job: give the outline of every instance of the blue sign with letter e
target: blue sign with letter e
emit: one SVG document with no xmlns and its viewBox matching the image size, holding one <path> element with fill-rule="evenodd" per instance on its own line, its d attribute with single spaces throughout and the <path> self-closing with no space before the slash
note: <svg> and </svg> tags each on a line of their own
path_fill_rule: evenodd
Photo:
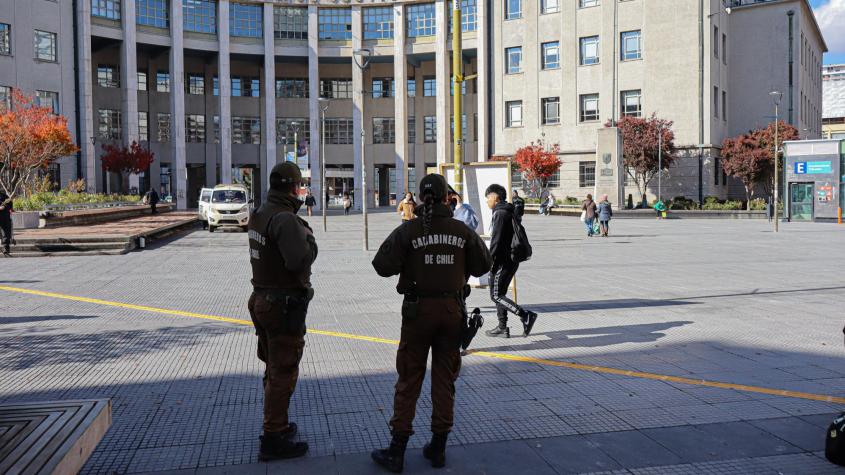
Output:
<svg viewBox="0 0 845 475">
<path fill-rule="evenodd" d="M 830 174 L 833 172 L 832 167 L 832 162 L 828 161 L 813 161 L 809 162 L 794 162 L 794 174 Z"/>
<path fill-rule="evenodd" d="M 797 174 L 806 174 L 807 164 L 807 162 L 795 162 L 794 165 L 794 173 Z"/>
</svg>

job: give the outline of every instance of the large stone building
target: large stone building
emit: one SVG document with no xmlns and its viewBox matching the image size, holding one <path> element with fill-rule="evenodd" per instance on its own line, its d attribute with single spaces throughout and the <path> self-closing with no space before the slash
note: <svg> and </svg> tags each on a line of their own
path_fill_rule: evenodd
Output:
<svg viewBox="0 0 845 475">
<path fill-rule="evenodd" d="M 396 193 L 414 187 L 427 168 L 452 159 L 450 3 L 445 1 L 307 0 L 0 0 L 26 13 L 5 17 L 10 8 L 0 10 L 0 21 L 10 21 L 14 35 L 31 36 L 31 20 L 59 25 L 59 64 L 28 63 L 26 76 L 60 81 L 46 90 L 61 90 L 62 112 L 73 116 L 70 50 L 76 45 L 79 168 L 61 166 L 65 180 L 78 173 L 97 191 L 111 188 L 99 164 L 102 144 L 138 140 L 157 153 L 151 169 L 136 180 L 139 188 L 155 187 L 185 207 L 195 206 L 199 187 L 234 181 L 250 182 L 257 201 L 266 189 L 267 170 L 297 146 L 308 155 L 300 160 L 315 192 L 320 197 L 320 157 L 325 156 L 327 186 L 330 196 L 359 189 L 363 152 L 371 204 L 387 204 Z M 622 115 L 652 115 L 672 120 L 681 157 L 664 178 L 664 196 L 726 196 L 733 192 L 716 159 L 723 138 L 771 122 L 774 109 L 769 90 L 782 91 L 781 116 L 813 138 L 821 134 L 821 60 L 825 45 L 807 0 L 461 0 L 465 74 L 477 76 L 465 84 L 463 126 L 467 161 L 512 155 L 517 148 L 538 139 L 561 144 L 563 169 L 551 182 L 558 196 L 580 196 L 593 188 L 597 130 Z M 5 68 L 0 69 L 0 86 L 35 84 L 17 74 L 7 78 Z M 325 115 L 324 151 L 320 141 L 323 110 Z M 0 60 L 23 63 L 21 55 Z M 56 74 L 34 68 L 54 67 Z"/>
</svg>

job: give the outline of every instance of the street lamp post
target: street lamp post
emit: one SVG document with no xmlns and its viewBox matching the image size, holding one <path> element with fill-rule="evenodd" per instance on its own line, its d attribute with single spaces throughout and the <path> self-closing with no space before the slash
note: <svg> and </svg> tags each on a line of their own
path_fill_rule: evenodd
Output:
<svg viewBox="0 0 845 475">
<path fill-rule="evenodd" d="M 779 232 L 779 226 L 778 222 L 779 218 L 778 202 L 779 198 L 779 167 L 778 152 L 779 104 L 782 98 L 782 93 L 778 91 L 771 91 L 769 94 L 773 100 L 775 108 L 775 118 L 774 149 L 774 202 L 773 204 L 774 208 L 773 212 L 774 232 Z"/>
<path fill-rule="evenodd" d="M 361 148 L 360 152 L 361 156 L 361 185 L 362 195 L 363 232 L 363 250 L 368 251 L 368 220 L 367 201 L 368 203 L 365 151 L 365 131 L 363 125 L 363 96 L 364 92 L 362 89 L 361 112 Z M 353 52 L 353 59 L 357 67 L 361 69 L 362 77 L 364 70 L 368 67 L 372 53 L 370 49 L 358 49 Z"/>
<path fill-rule="evenodd" d="M 658 129 L 658 201 L 662 201 L 662 161 L 663 133 L 663 129 L 662 124 Z"/>
<path fill-rule="evenodd" d="M 317 100 L 323 105 L 320 107 L 321 113 L 321 118 L 320 139 L 321 143 L 320 150 L 320 186 L 322 206 L 323 230 L 327 232 L 327 213 L 326 209 L 327 205 L 327 197 L 325 169 L 325 114 L 329 106 L 329 99 L 321 97 Z"/>
</svg>

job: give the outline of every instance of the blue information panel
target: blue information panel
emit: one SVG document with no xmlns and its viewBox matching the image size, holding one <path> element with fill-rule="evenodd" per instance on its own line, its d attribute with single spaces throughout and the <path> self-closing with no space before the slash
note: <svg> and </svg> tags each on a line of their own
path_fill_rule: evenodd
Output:
<svg viewBox="0 0 845 475">
<path fill-rule="evenodd" d="M 812 161 L 808 162 L 794 162 L 794 174 L 829 174 L 833 173 L 832 162 L 828 161 Z"/>
</svg>

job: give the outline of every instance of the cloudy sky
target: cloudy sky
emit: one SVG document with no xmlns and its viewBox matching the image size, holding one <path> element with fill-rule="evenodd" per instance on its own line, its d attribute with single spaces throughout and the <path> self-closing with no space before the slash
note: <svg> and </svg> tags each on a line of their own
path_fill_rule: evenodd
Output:
<svg viewBox="0 0 845 475">
<path fill-rule="evenodd" d="M 824 64 L 845 63 L 845 0 L 809 0 L 815 11 L 817 19 L 824 35 L 829 51 L 824 57 Z"/>
</svg>

